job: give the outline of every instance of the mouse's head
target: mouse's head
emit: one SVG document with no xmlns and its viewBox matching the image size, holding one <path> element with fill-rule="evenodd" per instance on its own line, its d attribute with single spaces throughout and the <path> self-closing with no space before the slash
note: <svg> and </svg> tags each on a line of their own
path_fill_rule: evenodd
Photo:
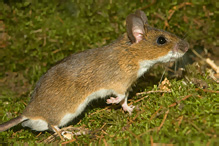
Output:
<svg viewBox="0 0 219 146">
<path fill-rule="evenodd" d="M 158 29 L 149 26 L 147 18 L 144 12 L 138 10 L 134 13 L 136 14 L 131 14 L 127 17 L 126 21 L 127 29 L 127 34 L 132 44 L 130 47 L 134 53 L 135 51 L 137 56 L 139 56 L 140 61 L 143 60 L 155 60 L 158 62 L 164 62 L 173 61 L 178 58 L 183 56 L 186 51 L 187 53 L 187 51 L 189 47 L 188 43 L 186 41 L 182 40 L 175 35 L 165 31 Z"/>
</svg>

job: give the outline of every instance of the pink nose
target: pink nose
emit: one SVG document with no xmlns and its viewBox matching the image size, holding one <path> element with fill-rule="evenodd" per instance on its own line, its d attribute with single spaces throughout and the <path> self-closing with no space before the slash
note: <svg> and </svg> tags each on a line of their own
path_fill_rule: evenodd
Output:
<svg viewBox="0 0 219 146">
<path fill-rule="evenodd" d="M 187 47 L 185 47 L 184 51 L 187 52 L 189 48 Z"/>
<path fill-rule="evenodd" d="M 189 46 L 188 42 L 187 42 L 183 40 L 178 43 L 178 48 L 185 53 L 186 52 L 188 51 L 189 47 Z"/>
</svg>

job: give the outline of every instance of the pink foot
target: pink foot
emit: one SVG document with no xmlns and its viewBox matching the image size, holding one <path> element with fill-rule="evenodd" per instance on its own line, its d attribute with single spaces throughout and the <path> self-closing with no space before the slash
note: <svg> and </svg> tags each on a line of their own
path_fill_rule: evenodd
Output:
<svg viewBox="0 0 219 146">
<path fill-rule="evenodd" d="M 112 103 L 118 104 L 121 100 L 121 98 L 117 97 L 116 98 L 112 97 L 109 98 L 111 99 L 107 99 L 107 104 L 114 104 Z"/>
<path fill-rule="evenodd" d="M 122 105 L 124 111 L 130 112 L 129 113 L 129 115 L 131 115 L 133 110 L 135 107 L 136 106 L 130 105 L 129 107 L 125 101 Z"/>
<path fill-rule="evenodd" d="M 113 103 L 117 104 L 120 103 L 124 111 L 127 111 L 131 116 L 133 109 L 136 107 L 132 105 L 130 106 L 128 106 L 127 101 L 127 97 L 124 95 L 118 95 L 118 97 L 114 98 L 115 97 L 110 97 L 110 99 L 107 99 L 107 104 L 115 104 Z"/>
</svg>

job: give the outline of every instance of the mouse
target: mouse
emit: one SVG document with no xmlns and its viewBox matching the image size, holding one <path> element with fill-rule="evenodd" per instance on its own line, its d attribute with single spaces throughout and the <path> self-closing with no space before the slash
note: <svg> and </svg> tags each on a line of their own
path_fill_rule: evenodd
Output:
<svg viewBox="0 0 219 146">
<path fill-rule="evenodd" d="M 133 84 L 139 78 L 153 66 L 158 63 L 165 63 L 176 60 L 184 55 L 189 50 L 189 45 L 187 41 L 181 39 L 174 34 L 160 29 L 155 28 L 149 25 L 146 14 L 140 10 L 136 10 L 135 13 L 129 14 L 126 19 L 126 32 L 122 35 L 118 39 L 107 45 L 102 47 L 86 50 L 82 52 L 73 54 L 65 58 L 47 71 L 39 80 L 36 84 L 31 96 L 29 103 L 24 110 L 19 116 L 4 123 L 0 124 L 0 130 L 1 132 L 6 130 L 21 123 L 23 127 L 28 127 L 36 131 L 40 131 L 51 130 L 55 132 L 60 130 L 61 127 L 65 126 L 83 112 L 86 106 L 93 100 L 100 98 L 106 98 L 106 104 L 120 104 L 122 109 L 131 115 L 135 107 L 126 103 Z"/>
</svg>

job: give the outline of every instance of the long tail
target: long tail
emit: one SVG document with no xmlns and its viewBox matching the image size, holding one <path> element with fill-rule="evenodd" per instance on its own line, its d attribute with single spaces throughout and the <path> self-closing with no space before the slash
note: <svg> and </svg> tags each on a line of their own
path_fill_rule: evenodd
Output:
<svg viewBox="0 0 219 146">
<path fill-rule="evenodd" d="M 22 122 L 25 120 L 27 120 L 27 118 L 23 116 L 19 116 L 15 118 L 8 121 L 4 123 L 0 124 L 0 132 L 4 131 Z"/>
</svg>

